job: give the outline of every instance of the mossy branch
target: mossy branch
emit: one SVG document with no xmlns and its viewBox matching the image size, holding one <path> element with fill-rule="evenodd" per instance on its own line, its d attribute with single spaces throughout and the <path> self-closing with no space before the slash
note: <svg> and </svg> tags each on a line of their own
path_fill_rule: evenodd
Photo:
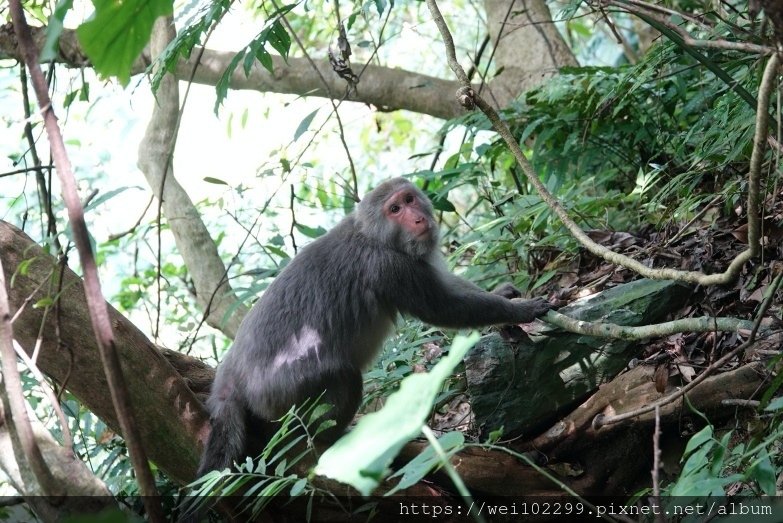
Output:
<svg viewBox="0 0 783 523">
<path fill-rule="evenodd" d="M 753 322 L 736 318 L 724 317 L 702 317 L 681 319 L 657 324 L 641 326 L 625 326 L 609 323 L 584 321 L 575 319 L 550 310 L 542 319 L 548 323 L 560 327 L 569 332 L 603 338 L 626 340 L 641 340 L 650 338 L 666 336 L 682 332 L 704 332 L 723 331 L 736 332 L 743 330 L 749 333 L 753 327 Z"/>
</svg>

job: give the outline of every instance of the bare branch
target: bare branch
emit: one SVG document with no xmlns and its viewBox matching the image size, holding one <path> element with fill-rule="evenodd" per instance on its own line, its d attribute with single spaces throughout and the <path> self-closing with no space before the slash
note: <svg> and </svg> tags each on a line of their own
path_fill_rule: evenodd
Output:
<svg viewBox="0 0 783 523">
<path fill-rule="evenodd" d="M 633 327 L 601 322 L 591 322 L 574 319 L 554 311 L 549 311 L 542 319 L 548 323 L 558 326 L 570 332 L 603 338 L 629 340 L 641 340 L 684 332 L 706 332 L 721 331 L 736 332 L 744 330 L 749 333 L 753 327 L 752 322 L 735 318 L 721 317 L 709 317 L 687 318 L 656 324 Z"/>
<path fill-rule="evenodd" d="M 347 97 L 348 101 L 368 104 L 388 110 L 404 109 L 444 119 L 454 118 L 464 113 L 452 99 L 442 97 L 442 92 L 452 92 L 459 86 L 456 82 L 397 68 L 369 65 L 361 73 L 361 89 Z M 273 74 L 256 62 L 247 77 L 240 67 L 233 74 L 229 83 L 231 89 L 324 97 L 330 96 L 319 78 L 312 74 L 312 65 L 303 57 L 288 57 L 287 61 L 276 55 L 272 55 Z M 179 80 L 214 86 L 222 76 L 236 53 L 194 48 L 187 60 L 178 62 L 173 74 Z M 58 62 L 74 68 L 89 66 L 89 62 L 80 47 L 74 30 L 66 29 L 60 34 Z M 0 26 L 0 58 L 10 58 L 21 59 L 18 46 L 12 30 L 7 26 Z M 313 60 L 332 92 L 341 92 L 345 85 L 344 80 L 335 74 L 327 58 L 318 58 Z M 144 73 L 152 61 L 148 48 L 134 65 L 131 72 L 135 75 Z M 46 40 L 46 27 L 32 28 L 34 40 L 40 45 Z"/>
</svg>

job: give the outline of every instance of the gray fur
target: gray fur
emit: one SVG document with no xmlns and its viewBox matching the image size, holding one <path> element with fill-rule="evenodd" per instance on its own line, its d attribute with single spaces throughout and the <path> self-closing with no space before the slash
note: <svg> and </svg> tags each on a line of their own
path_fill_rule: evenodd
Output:
<svg viewBox="0 0 783 523">
<path fill-rule="evenodd" d="M 430 201 L 408 181 L 398 177 L 382 184 L 367 195 L 355 211 L 325 235 L 304 248 L 277 277 L 242 322 L 233 345 L 219 367 L 208 403 L 213 427 L 198 474 L 228 467 L 248 451 L 247 424 L 253 417 L 267 424 L 283 415 L 293 405 L 325 392 L 323 400 L 333 404 L 332 414 L 338 423 L 330 437 L 338 436 L 351 421 L 360 404 L 362 389 L 361 371 L 371 363 L 394 324 L 397 314 L 408 314 L 434 325 L 457 328 L 528 322 L 550 309 L 545 300 L 514 300 L 484 291 L 447 271 L 437 248 L 437 229 Z M 406 188 L 414 191 L 430 223 L 431 234 L 421 241 L 384 216 L 383 206 L 390 196 Z"/>
</svg>

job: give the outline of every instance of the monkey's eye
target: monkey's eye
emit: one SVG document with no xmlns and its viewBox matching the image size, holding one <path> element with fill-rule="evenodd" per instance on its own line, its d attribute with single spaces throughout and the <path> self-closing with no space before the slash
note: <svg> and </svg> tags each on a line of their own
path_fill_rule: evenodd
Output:
<svg viewBox="0 0 783 523">
<path fill-rule="evenodd" d="M 400 210 L 401 209 L 399 205 L 395 204 L 392 204 L 389 209 L 392 214 L 397 214 Z"/>
</svg>

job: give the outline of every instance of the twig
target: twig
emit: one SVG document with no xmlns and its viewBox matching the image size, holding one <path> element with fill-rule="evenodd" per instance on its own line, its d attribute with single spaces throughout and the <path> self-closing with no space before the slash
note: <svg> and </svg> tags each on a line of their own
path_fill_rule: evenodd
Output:
<svg viewBox="0 0 783 523">
<path fill-rule="evenodd" d="M 706 24 L 697 18 L 683 12 L 658 5 L 649 3 L 639 0 L 621 0 L 621 4 L 634 5 L 646 10 L 655 11 L 668 15 L 680 17 L 696 25 L 705 30 L 710 29 L 710 25 Z"/>
<path fill-rule="evenodd" d="M 50 189 L 47 185 L 43 170 L 43 166 L 38 154 L 35 140 L 33 136 L 32 130 L 29 94 L 27 84 L 27 74 L 24 65 L 20 64 L 20 72 L 21 88 L 23 100 L 23 107 L 25 119 L 24 134 L 27 141 L 30 154 L 32 158 L 41 206 L 44 208 L 47 221 L 46 230 L 46 236 L 50 237 L 53 245 L 58 253 L 62 253 L 62 246 L 57 235 L 56 220 L 53 209 Z M 51 169 L 48 174 L 51 176 Z"/>
<path fill-rule="evenodd" d="M 295 211 L 295 194 L 294 185 L 290 183 L 290 203 L 291 221 L 291 225 L 289 233 L 292 243 L 294 254 L 298 253 L 297 252 L 297 246 L 294 233 L 297 224 L 296 220 Z"/>
<path fill-rule="evenodd" d="M 111 241 L 119 239 L 125 236 L 133 233 L 139 226 L 144 218 L 152 203 L 154 199 L 154 195 L 151 195 L 149 200 L 146 205 L 144 209 L 141 213 L 138 219 L 131 227 L 126 230 L 122 232 L 109 235 L 108 240 Z"/>
<path fill-rule="evenodd" d="M 357 173 L 351 153 L 346 141 L 342 121 L 338 110 L 339 106 L 335 101 L 328 84 L 321 72 L 308 53 L 300 38 L 289 23 L 284 13 L 280 19 L 303 53 L 304 56 L 322 83 L 328 99 L 332 107 L 338 126 L 340 140 L 348 161 L 352 177 L 354 192 L 358 194 L 358 182 Z M 338 24 L 340 20 L 339 15 L 339 4 L 334 6 L 337 12 Z M 279 10 L 277 2 L 273 0 L 272 5 Z"/>
<path fill-rule="evenodd" d="M 761 401 L 754 400 L 734 398 L 730 398 L 721 400 L 721 405 L 730 406 L 739 406 L 751 408 L 755 409 L 761 405 Z"/>
<path fill-rule="evenodd" d="M 161 506 L 156 500 L 157 490 L 138 431 L 116 348 L 106 302 L 102 294 L 96 266 L 73 173 L 56 117 L 52 107 L 47 85 L 38 61 L 38 53 L 23 11 L 21 0 L 10 0 L 9 4 L 14 28 L 22 55 L 29 70 L 33 87 L 43 114 L 44 123 L 57 173 L 61 181 L 63 195 L 84 275 L 84 284 L 89 313 L 114 406 L 139 484 L 148 517 L 154 523 L 165 521 Z M 3 357 L 3 367 L 10 366 L 15 360 L 12 352 L 9 358 Z"/>
<path fill-rule="evenodd" d="M 618 44 L 620 44 L 626 57 L 630 64 L 634 65 L 638 63 L 638 56 L 628 41 L 617 28 L 614 22 L 606 11 L 603 6 L 599 6 L 599 10 L 607 26 L 609 27 L 610 31 L 615 38 Z"/>
<path fill-rule="evenodd" d="M 719 194 L 708 203 L 690 220 L 673 236 L 664 244 L 664 247 L 668 247 L 672 244 L 678 239 L 688 230 L 690 226 L 706 214 L 712 207 L 714 205 L 724 197 L 722 194 Z"/>
<path fill-rule="evenodd" d="M 34 362 L 18 344 L 14 344 L 14 348 L 17 355 L 22 360 L 38 382 L 42 390 L 50 402 L 60 423 L 63 436 L 63 445 L 69 450 L 73 450 L 73 438 L 66 419 L 59 402 L 52 388 Z"/>
<path fill-rule="evenodd" d="M 18 436 L 11 440 L 18 439 L 22 456 L 17 457 L 21 469 L 25 465 L 18 458 L 23 456 L 30 468 L 44 495 L 58 497 L 64 495 L 64 490 L 55 479 L 48 467 L 34 437 L 32 426 L 29 420 L 20 376 L 13 346 L 13 333 L 11 323 L 11 318 L 4 271 L 0 261 L 0 367 L 2 371 L 2 381 L 0 381 L 0 391 L 6 416 L 6 421 L 10 421 L 9 429 Z"/>
<path fill-rule="evenodd" d="M 653 435 L 653 466 L 651 472 L 653 498 L 656 505 L 660 507 L 660 488 L 659 481 L 660 459 L 661 455 L 660 446 L 660 438 L 661 434 L 660 425 L 660 408 L 656 406 L 655 411 L 655 427 Z M 656 512 L 656 520 L 659 523 L 664 523 L 665 521 L 662 514 L 660 512 Z"/>
<path fill-rule="evenodd" d="M 643 7 L 634 7 L 633 5 L 645 4 L 642 2 L 631 3 L 620 0 L 605 0 L 606 4 L 613 5 L 622 10 L 634 15 L 654 18 L 659 23 L 669 28 L 677 33 L 687 45 L 699 48 L 706 48 L 737 51 L 754 54 L 767 55 L 774 53 L 775 51 L 774 47 L 744 42 L 736 42 L 723 39 L 713 40 L 705 40 L 695 38 L 683 28 L 672 22 L 670 18 L 656 14 L 654 9 L 646 9 Z M 684 16 L 681 12 L 677 16 Z M 644 5 L 649 7 L 649 3 Z"/>
<path fill-rule="evenodd" d="M 546 188 L 525 156 L 509 128 L 500 118 L 497 112 L 479 95 L 470 87 L 466 74 L 457 60 L 452 37 L 434 0 L 427 0 L 427 4 L 440 31 L 446 48 L 447 61 L 462 85 L 457 94 L 458 101 L 469 110 L 477 106 L 486 116 L 495 130 L 504 140 L 524 172 L 529 182 L 537 191 L 541 198 L 558 217 L 569 231 L 588 251 L 614 264 L 622 266 L 648 278 L 674 280 L 705 285 L 726 284 L 735 280 L 744 264 L 759 253 L 759 198 L 760 168 L 763 158 L 763 146 L 766 140 L 768 116 L 767 107 L 779 64 L 778 56 L 773 54 L 767 64 L 759 91 L 754 144 L 750 166 L 747 210 L 748 216 L 748 248 L 737 256 L 723 273 L 713 274 L 664 268 L 651 268 L 632 258 L 612 251 L 592 240 L 570 217 L 564 208 Z"/>
</svg>

